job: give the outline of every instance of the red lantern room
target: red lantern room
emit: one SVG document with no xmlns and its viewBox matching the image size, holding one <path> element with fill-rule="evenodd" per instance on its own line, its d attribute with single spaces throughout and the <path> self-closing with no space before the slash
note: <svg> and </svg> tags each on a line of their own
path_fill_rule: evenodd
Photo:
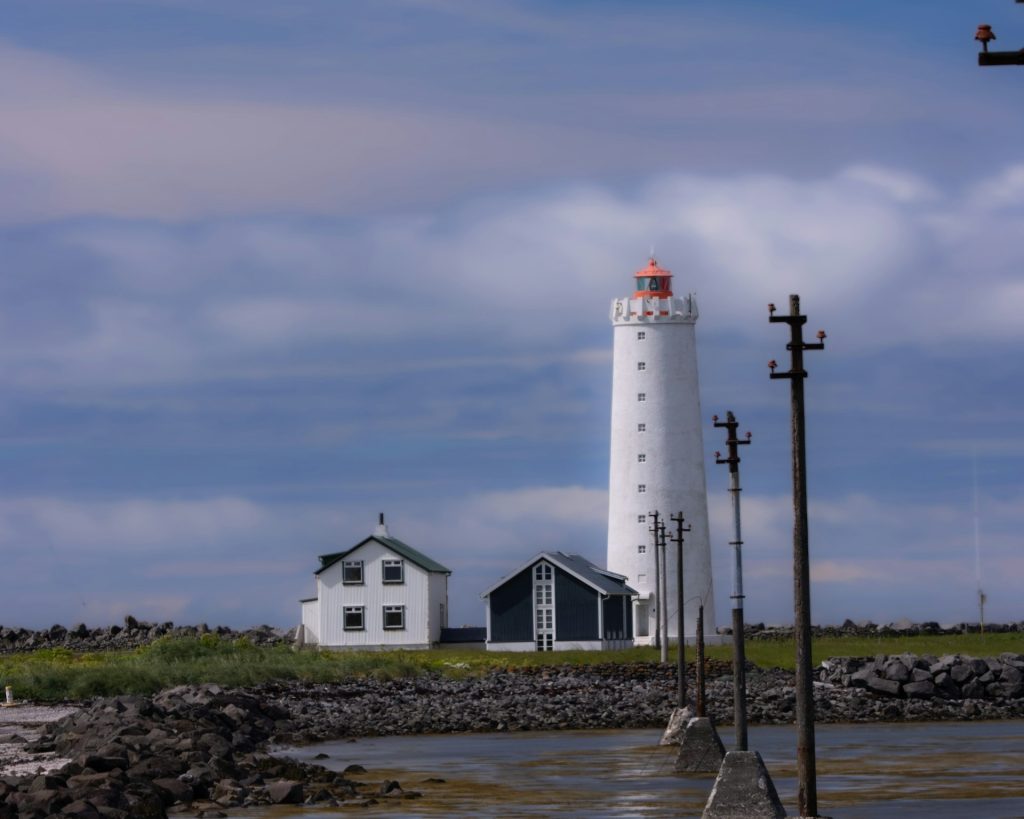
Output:
<svg viewBox="0 0 1024 819">
<path fill-rule="evenodd" d="M 651 257 L 646 268 L 640 270 L 635 273 L 636 289 L 633 295 L 634 298 L 645 297 L 668 298 L 672 296 L 671 283 L 672 275 L 670 271 L 659 267 L 655 258 Z"/>
</svg>

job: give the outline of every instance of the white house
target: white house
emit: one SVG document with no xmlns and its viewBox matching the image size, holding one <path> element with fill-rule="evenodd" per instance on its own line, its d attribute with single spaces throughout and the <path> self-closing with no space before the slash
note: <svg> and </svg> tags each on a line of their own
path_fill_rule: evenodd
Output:
<svg viewBox="0 0 1024 819">
<path fill-rule="evenodd" d="M 373 534 L 348 550 L 319 556 L 321 567 L 315 572 L 317 596 L 302 601 L 302 621 L 300 641 L 326 648 L 429 648 L 440 641 L 442 628 L 446 628 L 448 610 L 447 587 L 450 570 L 403 542 L 390 536 L 381 513 L 379 525 Z"/>
<path fill-rule="evenodd" d="M 602 569 L 581 556 L 555 552 L 542 552 L 481 594 L 486 601 L 487 627 L 486 649 L 504 651 L 545 651 L 575 649 L 597 650 L 629 647 L 633 645 L 633 600 L 638 593 L 627 585 L 624 576 Z"/>
</svg>

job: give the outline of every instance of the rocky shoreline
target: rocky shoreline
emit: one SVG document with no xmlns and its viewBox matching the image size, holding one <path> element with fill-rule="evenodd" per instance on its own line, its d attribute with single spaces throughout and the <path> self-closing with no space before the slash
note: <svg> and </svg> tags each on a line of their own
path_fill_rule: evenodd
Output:
<svg viewBox="0 0 1024 819">
<path fill-rule="evenodd" d="M 47 726 L 39 738 L 22 745 L 26 757 L 53 755 L 70 761 L 59 770 L 36 775 L 0 776 L 0 819 L 39 819 L 56 814 L 84 819 L 166 816 L 168 812 L 220 817 L 232 808 L 271 804 L 365 805 L 374 800 L 417 798 L 393 781 L 363 781 L 373 777 L 356 768 L 340 774 L 268 755 L 270 746 L 349 737 L 473 731 L 523 731 L 595 728 L 663 728 L 675 703 L 675 669 L 650 662 L 499 670 L 460 679 L 431 674 L 389 681 L 367 677 L 332 684 L 266 683 L 246 690 L 226 691 L 211 685 L 177 687 L 151 698 L 130 696 L 100 699 Z M 1024 656 L 1008 655 L 983 661 L 963 657 L 919 658 L 902 655 L 855 661 L 840 658 L 821 665 L 815 687 L 816 712 L 821 722 L 1008 719 L 1024 717 L 1024 698 L 1008 686 Z M 749 668 L 749 719 L 754 725 L 791 723 L 795 699 L 791 672 Z M 719 725 L 729 724 L 732 711 L 732 689 L 728 663 L 708 662 L 708 710 Z M 979 696 L 955 698 L 941 685 L 928 697 L 912 689 L 914 670 L 926 673 L 933 679 L 962 667 L 974 676 L 964 681 L 991 679 L 968 690 Z M 907 681 L 881 687 L 860 683 L 906 673 Z"/>
</svg>

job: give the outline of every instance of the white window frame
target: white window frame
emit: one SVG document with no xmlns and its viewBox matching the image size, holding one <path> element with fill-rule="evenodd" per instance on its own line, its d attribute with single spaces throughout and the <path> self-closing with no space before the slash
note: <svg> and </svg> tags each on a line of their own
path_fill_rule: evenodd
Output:
<svg viewBox="0 0 1024 819">
<path fill-rule="evenodd" d="M 644 514 L 640 514 L 639 513 L 637 523 L 642 524 L 646 523 L 646 515 Z"/>
<path fill-rule="evenodd" d="M 645 392 L 641 392 L 637 394 L 637 398 L 638 402 L 645 402 L 646 400 L 646 394 Z"/>
<path fill-rule="evenodd" d="M 638 493 L 646 493 L 646 488 L 647 490 L 646 484 L 638 484 Z"/>
<path fill-rule="evenodd" d="M 637 340 L 645 340 L 646 338 L 646 332 L 644 331 L 638 331 L 637 334 Z"/>
<path fill-rule="evenodd" d="M 390 585 L 397 585 L 404 584 L 404 561 L 400 559 L 384 559 L 382 563 L 381 575 L 383 584 Z M 387 569 L 398 566 L 399 574 L 398 579 L 388 579 L 387 574 Z"/>
<path fill-rule="evenodd" d="M 365 631 L 365 606 L 345 606 L 343 609 L 343 631 Z M 359 615 L 359 625 L 349 625 L 349 615 Z"/>
<path fill-rule="evenodd" d="M 646 461 L 646 454 L 644 453 L 639 453 L 637 457 L 638 457 L 638 463 L 645 463 Z"/>
<path fill-rule="evenodd" d="M 645 433 L 646 431 L 646 423 L 640 422 L 642 423 L 638 423 L 637 427 L 637 431 L 640 433 Z"/>
<path fill-rule="evenodd" d="M 539 562 L 534 566 L 533 577 L 533 606 L 535 647 L 537 651 L 552 651 L 556 630 L 554 600 L 555 572 L 553 566 L 546 562 Z"/>
<path fill-rule="evenodd" d="M 383 610 L 382 624 L 384 630 L 392 631 L 395 630 L 405 630 L 405 605 L 384 605 Z M 397 625 L 388 625 L 388 616 L 398 614 L 400 617 L 400 623 Z"/>
<path fill-rule="evenodd" d="M 640 371 L 645 371 L 646 369 L 646 362 L 640 360 L 637 364 L 637 370 Z"/>
<path fill-rule="evenodd" d="M 641 554 L 645 554 L 646 552 L 646 544 L 638 544 L 638 553 Z"/>
<path fill-rule="evenodd" d="M 364 585 L 365 575 L 365 570 L 364 561 L 342 561 L 342 581 L 343 585 Z M 356 569 L 357 567 L 359 571 L 359 580 L 350 580 L 347 575 L 349 569 Z"/>
</svg>

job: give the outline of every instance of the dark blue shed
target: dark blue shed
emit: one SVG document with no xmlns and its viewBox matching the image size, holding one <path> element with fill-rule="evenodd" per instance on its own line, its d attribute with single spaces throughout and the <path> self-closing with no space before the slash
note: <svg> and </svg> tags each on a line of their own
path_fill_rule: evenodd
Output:
<svg viewBox="0 0 1024 819">
<path fill-rule="evenodd" d="M 487 649 L 492 650 L 529 651 L 534 650 L 622 648 L 633 645 L 632 600 L 638 593 L 626 584 L 626 577 L 601 568 L 579 555 L 570 555 L 560 552 L 542 552 L 483 593 L 487 609 Z"/>
</svg>

